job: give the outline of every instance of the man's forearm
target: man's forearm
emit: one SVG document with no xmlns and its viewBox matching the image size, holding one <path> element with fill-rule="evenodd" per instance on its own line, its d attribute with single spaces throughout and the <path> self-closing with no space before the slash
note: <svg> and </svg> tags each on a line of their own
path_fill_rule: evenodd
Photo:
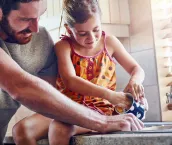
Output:
<svg viewBox="0 0 172 145">
<path fill-rule="evenodd" d="M 0 88 L 1 88 L 9 93 L 13 98 L 14 99 L 18 101 L 22 104 L 31 109 L 48 117 L 50 117 L 56 120 L 62 121 L 67 123 L 74 124 L 95 130 L 100 131 L 102 131 L 104 124 L 106 124 L 106 120 L 102 115 L 98 114 L 90 109 L 87 108 L 74 102 L 68 98 L 63 95 L 54 88 L 49 84 L 41 79 L 30 74 L 26 72 L 13 60 L 0 48 Z"/>
<path fill-rule="evenodd" d="M 10 95 L 14 96 L 14 98 L 22 104 L 31 109 L 39 113 L 56 120 L 61 121 L 72 124 L 74 124 L 95 130 L 100 131 L 102 131 L 102 126 L 106 125 L 105 117 L 77 103 L 76 103 L 62 94 L 46 82 L 40 79 L 29 74 L 26 74 L 22 82 L 20 80 L 20 83 L 15 85 L 15 89 L 13 89 L 17 91 L 13 94 Z M 8 93 L 14 93 L 12 92 L 8 91 L 10 92 Z"/>
</svg>

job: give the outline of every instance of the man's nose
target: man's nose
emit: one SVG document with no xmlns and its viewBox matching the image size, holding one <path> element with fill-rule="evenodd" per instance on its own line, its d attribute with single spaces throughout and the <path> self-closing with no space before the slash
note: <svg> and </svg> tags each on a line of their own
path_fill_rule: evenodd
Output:
<svg viewBox="0 0 172 145">
<path fill-rule="evenodd" d="M 39 19 L 37 18 L 33 19 L 30 23 L 30 27 L 28 28 L 33 32 L 34 32 L 38 33 L 39 31 L 39 24 L 38 23 Z"/>
</svg>

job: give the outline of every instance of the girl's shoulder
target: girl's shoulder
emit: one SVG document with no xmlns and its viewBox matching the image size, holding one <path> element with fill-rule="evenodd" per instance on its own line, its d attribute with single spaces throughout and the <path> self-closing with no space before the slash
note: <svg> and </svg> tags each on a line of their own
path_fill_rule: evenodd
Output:
<svg viewBox="0 0 172 145">
<path fill-rule="evenodd" d="M 119 40 L 113 35 L 108 35 L 107 33 L 106 37 L 105 42 L 106 40 L 106 45 L 109 46 L 113 46 L 117 43 L 118 43 Z"/>
<path fill-rule="evenodd" d="M 119 46 L 119 42 L 120 43 L 118 39 L 113 35 L 108 35 L 107 33 L 105 40 L 106 49 L 113 54 L 118 46 Z"/>
<path fill-rule="evenodd" d="M 68 41 L 62 39 L 60 40 L 55 43 L 55 47 L 56 49 L 61 48 L 67 48 L 65 49 L 70 48 L 70 45 Z"/>
</svg>

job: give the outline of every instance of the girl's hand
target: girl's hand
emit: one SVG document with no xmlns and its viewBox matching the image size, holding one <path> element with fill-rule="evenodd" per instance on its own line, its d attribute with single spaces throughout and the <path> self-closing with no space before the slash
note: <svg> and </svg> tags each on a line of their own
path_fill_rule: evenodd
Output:
<svg viewBox="0 0 172 145">
<path fill-rule="evenodd" d="M 132 80 L 131 79 L 124 90 L 125 93 L 131 93 L 136 101 L 141 101 L 141 98 L 145 97 L 144 96 L 144 88 L 142 84 Z"/>
<path fill-rule="evenodd" d="M 132 101 L 127 98 L 129 97 L 126 97 L 126 93 L 122 92 L 117 92 L 111 91 L 108 97 L 108 101 L 113 104 L 116 105 L 118 105 L 122 107 L 122 108 L 126 108 L 126 109 L 130 107 L 132 102 L 130 102 Z"/>
<path fill-rule="evenodd" d="M 142 97 L 141 100 L 140 100 L 142 105 L 144 106 L 146 112 L 147 110 L 148 112 L 148 103 L 146 98 L 144 97 Z"/>
</svg>

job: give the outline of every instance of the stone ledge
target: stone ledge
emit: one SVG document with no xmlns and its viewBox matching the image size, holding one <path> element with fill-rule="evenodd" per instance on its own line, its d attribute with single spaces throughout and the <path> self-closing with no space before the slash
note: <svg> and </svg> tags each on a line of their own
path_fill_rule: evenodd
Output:
<svg viewBox="0 0 172 145">
<path fill-rule="evenodd" d="M 135 133 L 129 132 L 131 133 L 126 133 L 118 132 L 120 133 L 106 134 L 94 134 L 78 135 L 71 138 L 71 142 L 70 145 L 172 145 L 172 133 Z M 38 142 L 38 145 L 49 145 L 48 141 L 47 139 L 43 139 Z M 6 137 L 6 140 L 5 138 L 4 143 L 14 143 L 12 137 Z"/>
<path fill-rule="evenodd" d="M 89 136 L 91 135 L 85 136 L 75 136 L 71 139 L 72 141 L 72 145 L 172 145 L 172 133 L 142 133 L 124 134 L 120 134 L 114 133 L 116 134 L 97 135 L 95 135 Z"/>
</svg>

